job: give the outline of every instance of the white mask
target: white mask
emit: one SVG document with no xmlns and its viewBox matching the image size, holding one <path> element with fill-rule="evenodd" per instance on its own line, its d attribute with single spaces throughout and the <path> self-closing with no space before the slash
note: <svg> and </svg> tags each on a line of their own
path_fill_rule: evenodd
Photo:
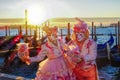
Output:
<svg viewBox="0 0 120 80">
<path fill-rule="evenodd" d="M 56 36 L 52 34 L 49 36 L 50 41 L 54 41 L 53 42 L 57 40 L 57 36 Z"/>
<path fill-rule="evenodd" d="M 58 38 L 53 35 L 50 36 L 52 40 L 53 41 L 58 40 L 56 39 Z"/>
<path fill-rule="evenodd" d="M 78 41 L 80 41 L 84 40 L 85 36 L 84 37 L 84 33 L 76 33 L 76 37 Z"/>
</svg>

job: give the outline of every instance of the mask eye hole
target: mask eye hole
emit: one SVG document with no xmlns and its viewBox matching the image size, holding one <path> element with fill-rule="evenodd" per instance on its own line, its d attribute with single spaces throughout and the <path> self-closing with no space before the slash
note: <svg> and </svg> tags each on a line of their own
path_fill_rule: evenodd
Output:
<svg viewBox="0 0 120 80">
<path fill-rule="evenodd" d="M 82 33 L 76 33 L 76 35 L 82 36 L 84 34 Z"/>
</svg>

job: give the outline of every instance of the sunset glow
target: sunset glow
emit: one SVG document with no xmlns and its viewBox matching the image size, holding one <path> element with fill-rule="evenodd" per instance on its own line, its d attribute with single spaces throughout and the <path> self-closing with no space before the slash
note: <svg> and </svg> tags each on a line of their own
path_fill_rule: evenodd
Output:
<svg viewBox="0 0 120 80">
<path fill-rule="evenodd" d="M 34 24 L 40 24 L 45 20 L 53 18 L 66 17 L 72 18 L 75 17 L 79 17 L 83 18 L 85 17 L 89 18 L 94 17 L 120 17 L 120 11 L 118 9 L 120 6 L 120 0 L 51 0 L 34 0 L 36 1 L 30 0 L 19 0 L 21 1 L 13 0 L 1 0 L 0 5 L 0 18 L 24 18 L 24 13 L 25 9 L 28 9 L 28 13 L 29 23 Z"/>
<path fill-rule="evenodd" d="M 43 22 L 44 22 L 45 18 L 46 20 L 45 16 L 45 12 L 43 8 L 42 7 L 34 6 L 30 6 L 32 7 L 28 8 L 28 18 L 29 24 L 37 24 L 35 25 L 40 24 Z"/>
</svg>

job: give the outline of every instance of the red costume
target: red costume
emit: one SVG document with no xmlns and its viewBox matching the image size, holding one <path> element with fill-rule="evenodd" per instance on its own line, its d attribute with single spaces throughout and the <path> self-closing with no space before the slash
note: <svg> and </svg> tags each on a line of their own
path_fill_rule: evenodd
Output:
<svg viewBox="0 0 120 80">
<path fill-rule="evenodd" d="M 95 60 L 97 55 L 97 47 L 95 41 L 89 38 L 89 32 L 87 26 L 83 21 L 79 20 L 79 23 L 74 25 L 73 34 L 73 40 L 68 43 L 69 47 L 69 48 L 71 51 L 72 52 L 67 54 L 71 57 L 70 58 L 75 66 L 73 69 L 73 71 L 77 78 L 77 80 L 97 80 L 97 71 L 96 64 Z"/>
</svg>

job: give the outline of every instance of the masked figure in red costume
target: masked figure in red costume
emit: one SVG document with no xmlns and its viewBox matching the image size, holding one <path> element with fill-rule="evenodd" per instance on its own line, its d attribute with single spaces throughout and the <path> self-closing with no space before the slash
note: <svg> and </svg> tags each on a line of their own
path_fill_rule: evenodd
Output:
<svg viewBox="0 0 120 80">
<path fill-rule="evenodd" d="M 77 18 L 78 22 L 79 21 L 78 23 L 74 25 L 73 29 L 73 33 L 72 36 L 73 40 L 71 40 L 68 44 L 70 51 L 68 54 L 69 55 L 72 62 L 75 66 L 74 65 L 73 71 L 75 74 L 77 78 L 77 80 L 97 80 L 97 73 L 96 62 L 95 62 L 97 54 L 97 46 L 94 40 L 90 39 L 89 36 L 89 32 L 88 27 L 86 23 Z"/>
</svg>

